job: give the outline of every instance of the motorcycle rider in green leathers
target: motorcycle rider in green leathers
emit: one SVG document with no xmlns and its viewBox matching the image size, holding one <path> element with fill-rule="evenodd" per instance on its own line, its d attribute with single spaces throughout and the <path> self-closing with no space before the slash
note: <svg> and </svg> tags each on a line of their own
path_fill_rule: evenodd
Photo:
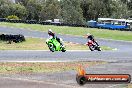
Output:
<svg viewBox="0 0 132 88">
<path fill-rule="evenodd" d="M 50 28 L 48 31 L 48 34 L 49 38 L 53 38 L 57 40 L 60 44 L 63 48 L 64 46 L 62 42 L 62 39 L 57 37 L 55 34 L 55 32 L 54 34 Z"/>
</svg>

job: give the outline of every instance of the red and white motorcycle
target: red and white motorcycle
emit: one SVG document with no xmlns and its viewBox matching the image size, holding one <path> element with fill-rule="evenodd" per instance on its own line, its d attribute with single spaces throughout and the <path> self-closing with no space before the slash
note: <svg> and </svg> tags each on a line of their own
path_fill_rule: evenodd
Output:
<svg viewBox="0 0 132 88">
<path fill-rule="evenodd" d="M 97 42 L 95 41 L 90 40 L 85 44 L 88 45 L 88 46 L 91 51 L 98 50 L 96 51 L 101 51 L 101 49 Z"/>
</svg>

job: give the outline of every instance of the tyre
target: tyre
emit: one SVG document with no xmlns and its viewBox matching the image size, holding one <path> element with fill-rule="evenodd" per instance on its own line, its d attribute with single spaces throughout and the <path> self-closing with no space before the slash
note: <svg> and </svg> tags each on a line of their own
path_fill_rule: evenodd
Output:
<svg viewBox="0 0 132 88">
<path fill-rule="evenodd" d="M 101 51 L 101 48 L 99 46 L 97 50 L 100 51 Z"/>
<path fill-rule="evenodd" d="M 85 77 L 84 76 L 80 76 L 76 78 L 78 84 L 80 85 L 84 85 L 86 82 L 87 81 Z"/>
<path fill-rule="evenodd" d="M 101 51 L 101 48 L 99 46 L 95 46 L 95 50 L 100 51 Z"/>
<path fill-rule="evenodd" d="M 63 52 L 67 51 L 66 50 L 63 46 L 61 51 Z"/>
<path fill-rule="evenodd" d="M 89 46 L 89 49 L 92 51 L 96 50 L 95 49 L 95 47 L 93 46 Z"/>
<path fill-rule="evenodd" d="M 53 44 L 51 43 L 49 43 L 48 46 L 50 51 L 54 52 L 55 50 L 55 48 Z"/>
<path fill-rule="evenodd" d="M 15 39 L 11 41 L 13 41 L 13 42 L 17 43 L 17 40 Z"/>
</svg>

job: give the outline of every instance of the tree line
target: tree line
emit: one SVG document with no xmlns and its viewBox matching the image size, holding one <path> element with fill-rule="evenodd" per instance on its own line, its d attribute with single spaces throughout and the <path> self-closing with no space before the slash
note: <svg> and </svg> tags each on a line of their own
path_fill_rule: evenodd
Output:
<svg viewBox="0 0 132 88">
<path fill-rule="evenodd" d="M 0 18 L 5 18 L 11 15 L 14 15 L 18 17 L 23 20 L 32 20 L 43 21 L 48 20 L 59 19 L 63 22 L 65 23 L 76 24 L 85 24 L 86 21 L 91 20 L 98 20 L 96 19 L 100 17 L 113 18 L 126 18 L 124 19 L 131 18 L 132 16 L 132 0 L 16 0 L 16 3 L 13 3 L 9 0 L 0 0 Z"/>
</svg>

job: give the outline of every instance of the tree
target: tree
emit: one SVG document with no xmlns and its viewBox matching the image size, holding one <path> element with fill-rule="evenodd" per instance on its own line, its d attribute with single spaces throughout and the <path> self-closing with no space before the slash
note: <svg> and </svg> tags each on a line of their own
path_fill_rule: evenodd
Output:
<svg viewBox="0 0 132 88">
<path fill-rule="evenodd" d="M 40 19 L 39 15 L 40 17 L 40 14 L 42 7 L 41 3 L 37 0 L 30 0 L 27 2 L 27 6 L 26 7 L 28 12 L 27 19 L 28 20 L 39 20 Z"/>
<path fill-rule="evenodd" d="M 0 0 L 0 17 L 3 18 L 9 15 L 9 11 L 10 9 L 9 5 L 12 3 L 7 0 Z"/>
<path fill-rule="evenodd" d="M 10 7 L 9 9 L 9 5 L 5 4 L 4 4 L 0 6 L 0 18 L 3 18 L 9 15 L 10 14 L 9 11 Z"/>
<path fill-rule="evenodd" d="M 61 0 L 61 9 L 62 7 L 61 14 L 62 18 L 65 23 L 74 24 L 84 24 L 84 21 L 83 12 L 81 8 L 81 4 L 80 0 Z"/>
<path fill-rule="evenodd" d="M 91 18 L 90 19 L 91 15 L 90 17 L 88 10 L 89 11 L 90 0 L 81 0 L 81 8 L 83 12 L 83 16 L 86 20 L 90 20 Z"/>
<path fill-rule="evenodd" d="M 61 10 L 60 5 L 58 0 L 46 0 L 44 4 L 43 2 L 43 6 L 40 16 L 42 21 L 43 20 L 48 20 L 59 19 L 60 17 L 60 12 Z"/>
<path fill-rule="evenodd" d="M 19 4 L 11 3 L 10 1 L 6 0 L 1 0 L 0 3 L 0 17 L 4 18 L 10 15 L 15 15 L 22 19 L 24 19 L 24 17 L 25 17 L 27 12 L 25 7 Z"/>
<path fill-rule="evenodd" d="M 105 4 L 103 1 L 104 0 L 91 0 L 90 6 L 89 7 L 89 11 L 88 12 L 92 19 L 96 20 L 100 17 L 107 17 L 109 15 Z"/>
<path fill-rule="evenodd" d="M 126 4 L 125 4 L 119 0 L 115 0 L 117 1 L 113 1 L 111 6 L 112 10 L 112 12 L 110 13 L 112 13 L 111 17 L 114 18 L 128 18 L 129 16 L 129 12 Z"/>
<path fill-rule="evenodd" d="M 15 15 L 19 17 L 21 19 L 26 19 L 27 11 L 25 7 L 19 4 L 14 4 L 10 5 L 10 15 Z"/>
<path fill-rule="evenodd" d="M 29 1 L 30 0 L 15 0 L 17 4 L 18 3 L 21 4 L 26 7 Z"/>
<path fill-rule="evenodd" d="M 111 2 L 113 0 L 81 0 L 81 7 L 83 11 L 83 15 L 85 19 L 86 17 L 86 20 L 95 20 L 99 17 L 109 17 L 111 14 L 111 10 L 113 9 L 110 8 Z"/>
</svg>

